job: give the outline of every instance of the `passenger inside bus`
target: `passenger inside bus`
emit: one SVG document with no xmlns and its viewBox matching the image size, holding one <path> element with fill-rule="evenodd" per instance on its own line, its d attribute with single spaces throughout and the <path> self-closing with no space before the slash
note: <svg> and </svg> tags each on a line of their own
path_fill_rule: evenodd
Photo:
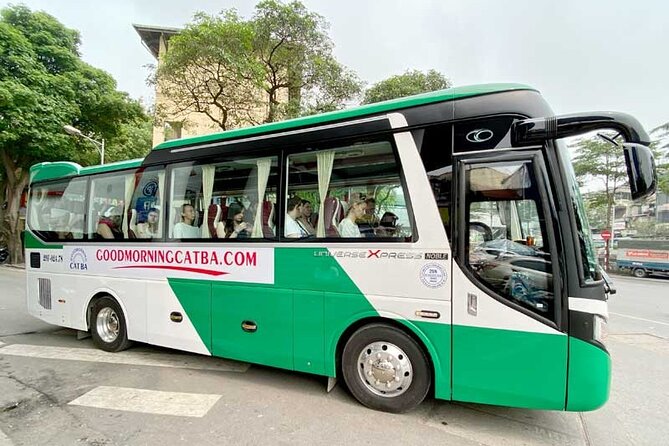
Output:
<svg viewBox="0 0 669 446">
<path fill-rule="evenodd" d="M 245 221 L 245 212 L 244 207 L 240 203 L 234 202 L 229 206 L 225 222 L 219 222 L 216 229 L 217 238 L 248 238 L 251 236 L 250 232 L 251 226 Z"/>
<path fill-rule="evenodd" d="M 312 204 L 309 200 L 303 199 L 301 203 L 301 214 L 296 220 L 305 230 L 309 235 L 313 235 L 316 233 L 315 226 L 315 222 Z"/>
<path fill-rule="evenodd" d="M 288 200 L 287 207 L 287 212 L 284 227 L 284 236 L 290 238 L 300 238 L 307 237 L 309 234 L 307 230 L 302 226 L 298 220 L 301 216 L 302 200 L 299 196 L 293 196 Z"/>
<path fill-rule="evenodd" d="M 366 208 L 366 204 L 364 200 L 356 199 L 351 202 L 347 215 L 339 224 L 337 228 L 340 236 L 346 238 L 355 238 L 362 237 L 362 235 L 356 221 L 363 216 Z"/>
<path fill-rule="evenodd" d="M 123 239 L 124 237 L 121 226 L 122 222 L 122 206 L 112 206 L 104 212 L 98 223 L 95 236 L 96 238 L 111 239 Z"/>
<path fill-rule="evenodd" d="M 138 223 L 136 226 L 136 232 L 137 238 L 154 238 L 159 236 L 158 229 L 159 215 L 159 211 L 155 208 L 151 208 L 148 212 L 146 222 Z"/>
<path fill-rule="evenodd" d="M 174 226 L 174 238 L 200 238 L 200 231 L 198 227 L 193 225 L 196 217 L 194 206 L 187 203 L 182 205 L 181 210 L 181 221 Z"/>
<path fill-rule="evenodd" d="M 381 218 L 378 226 L 375 231 L 375 234 L 380 237 L 393 237 L 397 235 L 397 228 L 396 226 L 398 218 L 394 213 L 390 212 L 385 212 Z"/>
</svg>

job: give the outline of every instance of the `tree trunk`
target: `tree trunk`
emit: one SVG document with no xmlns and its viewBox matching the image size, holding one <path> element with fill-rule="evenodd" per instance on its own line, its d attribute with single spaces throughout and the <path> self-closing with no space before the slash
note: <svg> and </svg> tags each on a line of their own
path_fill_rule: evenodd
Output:
<svg viewBox="0 0 669 446">
<path fill-rule="evenodd" d="M 21 237 L 20 215 L 19 214 L 21 196 L 28 183 L 28 173 L 23 173 L 20 177 L 18 182 L 12 188 L 8 183 L 6 191 L 6 195 L 8 206 L 5 214 L 8 230 L 8 237 L 7 242 L 10 255 L 10 263 L 17 264 L 23 262 L 23 253 Z"/>
<path fill-rule="evenodd" d="M 29 181 L 29 173 L 27 169 L 17 168 L 13 159 L 8 155 L 6 151 L 0 149 L 5 175 L 5 193 L 6 207 L 3 218 L 2 224 L 7 235 L 7 243 L 10 256 L 10 263 L 15 264 L 23 262 L 23 252 L 21 238 L 20 218 L 19 212 L 21 196 Z"/>
</svg>

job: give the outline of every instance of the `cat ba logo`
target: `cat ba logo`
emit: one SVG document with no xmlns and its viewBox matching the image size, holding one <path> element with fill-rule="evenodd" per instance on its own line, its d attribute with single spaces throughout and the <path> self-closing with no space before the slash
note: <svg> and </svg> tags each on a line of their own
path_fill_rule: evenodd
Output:
<svg viewBox="0 0 669 446">
<path fill-rule="evenodd" d="M 72 252 L 70 256 L 69 268 L 72 270 L 76 270 L 83 271 L 88 269 L 87 258 L 85 251 L 81 248 L 75 248 Z"/>
</svg>

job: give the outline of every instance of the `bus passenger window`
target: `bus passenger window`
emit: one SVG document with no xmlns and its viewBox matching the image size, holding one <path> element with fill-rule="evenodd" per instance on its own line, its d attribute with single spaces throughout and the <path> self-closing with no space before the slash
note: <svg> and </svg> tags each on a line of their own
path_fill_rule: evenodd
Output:
<svg viewBox="0 0 669 446">
<path fill-rule="evenodd" d="M 547 244 L 546 223 L 542 210 L 539 192 L 530 161 L 480 164 L 467 167 L 465 178 L 466 183 L 465 240 L 465 261 L 468 267 L 479 280 L 497 294 L 543 316 L 551 318 L 553 314 L 553 277 L 550 250 Z"/>
<path fill-rule="evenodd" d="M 404 193 L 399 174 L 399 165 L 389 141 L 378 140 L 355 143 L 345 146 L 291 155 L 288 158 L 288 179 L 287 214 L 284 219 L 284 237 L 291 238 L 342 238 L 346 239 L 371 238 L 394 240 L 412 240 L 412 230 Z"/>
<path fill-rule="evenodd" d="M 276 215 L 275 205 L 278 182 L 278 157 L 266 157 L 262 158 L 246 158 L 211 164 L 177 167 L 172 170 L 171 218 L 170 238 L 197 238 L 225 240 L 238 240 L 250 238 L 274 238 Z"/>
<path fill-rule="evenodd" d="M 135 171 L 132 172 L 94 177 L 91 182 L 90 202 L 88 222 L 88 237 L 94 239 L 122 240 L 129 237 L 128 216 L 130 203 L 135 187 Z"/>
<path fill-rule="evenodd" d="M 203 173 L 208 171 L 201 166 L 193 166 L 189 165 L 184 167 L 177 167 L 172 170 L 171 182 L 172 186 L 172 192 L 170 200 L 171 205 L 170 224 L 170 229 L 169 233 L 171 238 L 182 239 L 201 238 L 201 230 L 198 223 L 198 216 L 201 215 Z"/>
<path fill-rule="evenodd" d="M 165 177 L 164 170 L 160 169 L 149 169 L 137 174 L 137 186 L 133 195 L 128 214 L 128 232 L 129 238 L 149 239 L 162 237 L 163 215 L 161 211 L 162 207 L 161 203 Z"/>
</svg>

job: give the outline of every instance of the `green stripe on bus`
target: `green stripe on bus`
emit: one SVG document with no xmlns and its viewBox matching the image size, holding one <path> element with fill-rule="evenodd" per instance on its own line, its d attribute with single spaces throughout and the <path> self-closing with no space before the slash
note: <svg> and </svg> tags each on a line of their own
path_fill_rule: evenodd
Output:
<svg viewBox="0 0 669 446">
<path fill-rule="evenodd" d="M 567 392 L 567 410 L 574 411 L 588 411 L 597 409 L 602 406 L 608 399 L 610 389 L 611 369 L 611 358 L 607 351 L 582 340 L 571 337 L 569 341 L 569 382 Z"/>
<path fill-rule="evenodd" d="M 170 285 L 205 346 L 213 355 L 312 373 L 335 376 L 336 372 L 335 352 L 338 339 L 350 324 L 361 318 L 378 316 L 372 305 L 325 248 L 275 248 L 275 285 L 183 279 L 169 279 Z M 243 325 L 256 324 L 255 332 L 245 331 Z"/>
<path fill-rule="evenodd" d="M 63 249 L 63 245 L 59 244 L 47 244 L 43 242 L 31 233 L 30 231 L 26 230 L 24 233 L 24 245 L 26 249 Z"/>
<path fill-rule="evenodd" d="M 453 400 L 524 408 L 564 410 L 565 405 L 565 391 L 567 384 L 567 336 L 554 334 L 535 333 L 455 325 L 453 329 Z"/>
</svg>

